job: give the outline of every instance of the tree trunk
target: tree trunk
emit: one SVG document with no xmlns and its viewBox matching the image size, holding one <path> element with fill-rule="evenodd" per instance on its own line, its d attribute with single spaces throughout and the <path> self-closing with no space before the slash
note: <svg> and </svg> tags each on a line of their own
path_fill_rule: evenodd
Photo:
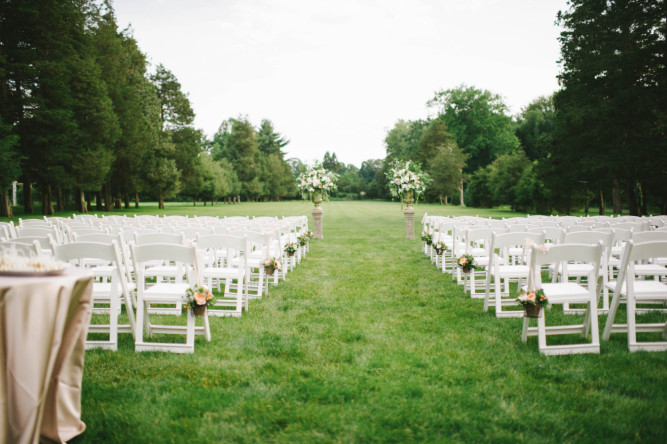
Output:
<svg viewBox="0 0 667 444">
<path fill-rule="evenodd" d="M 205 199 L 203 202 L 204 207 L 208 206 L 207 205 L 207 201 Z"/>
<path fill-rule="evenodd" d="M 122 209 L 122 199 L 120 194 L 117 194 L 114 198 L 114 209 Z"/>
<path fill-rule="evenodd" d="M 13 218 L 14 217 L 8 190 L 4 189 L 0 198 L 0 216 L 5 217 Z"/>
<path fill-rule="evenodd" d="M 214 202 L 215 202 L 213 198 L 211 201 L 211 206 L 213 207 L 214 206 Z"/>
<path fill-rule="evenodd" d="M 614 183 L 612 193 L 612 205 L 613 209 L 612 210 L 614 215 L 620 215 L 621 213 L 621 205 L 620 186 L 617 180 L 614 180 Z"/>
<path fill-rule="evenodd" d="M 124 208 L 127 209 L 131 208 L 130 207 L 129 193 L 125 192 L 123 195 L 124 204 Z"/>
<path fill-rule="evenodd" d="M 139 208 L 139 199 L 138 192 L 135 192 L 135 208 Z"/>
<path fill-rule="evenodd" d="M 465 208 L 464 195 L 463 178 L 461 178 L 460 185 L 460 205 Z"/>
<path fill-rule="evenodd" d="M 77 194 L 78 198 L 77 200 L 76 207 L 77 211 L 84 214 L 88 212 L 87 210 L 87 206 L 86 204 L 84 191 L 81 189 L 77 189 Z"/>
<path fill-rule="evenodd" d="M 446 195 L 444 200 L 444 204 L 447 205 L 448 205 L 448 195 Z"/>
<path fill-rule="evenodd" d="M 92 193 L 89 191 L 85 193 L 86 197 L 86 207 L 87 205 L 86 211 L 87 209 L 86 213 L 87 213 L 93 210 L 92 199 Z"/>
<path fill-rule="evenodd" d="M 104 186 L 104 190 L 105 210 L 107 212 L 113 212 L 114 202 L 113 196 L 112 196 L 110 183 L 106 183 Z"/>
<path fill-rule="evenodd" d="M 43 202 L 42 207 L 42 213 L 45 215 L 53 215 L 54 213 L 53 205 L 52 201 L 51 188 L 50 184 L 43 185 L 42 192 L 43 197 L 42 202 Z"/>
<path fill-rule="evenodd" d="M 193 206 L 196 207 L 197 205 L 197 201 L 195 196 L 193 196 Z"/>
<path fill-rule="evenodd" d="M 646 194 L 640 182 L 638 182 L 637 185 L 636 189 L 638 197 L 638 208 L 641 216 L 642 215 L 648 215 L 646 204 L 647 198 L 646 199 Z"/>
<path fill-rule="evenodd" d="M 605 207 L 604 194 L 602 190 L 600 190 L 599 193 L 599 215 L 603 216 L 605 213 Z"/>
<path fill-rule="evenodd" d="M 64 204 L 62 192 L 62 189 L 59 185 L 56 189 L 57 211 L 62 212 L 64 212 Z"/>
<path fill-rule="evenodd" d="M 32 191 L 32 186 L 31 182 L 29 178 L 25 178 L 23 184 L 24 208 L 24 213 L 29 214 L 34 213 L 33 198 Z"/>
<path fill-rule="evenodd" d="M 164 209 L 164 201 L 163 194 L 161 191 L 159 194 L 159 209 Z"/>
<path fill-rule="evenodd" d="M 627 190 L 628 206 L 629 214 L 635 216 L 639 216 L 640 214 L 637 197 L 635 193 L 634 184 L 630 183 L 627 186 Z"/>
<path fill-rule="evenodd" d="M 103 208 L 102 195 L 101 191 L 97 191 L 96 194 L 96 211 L 103 211 Z"/>
</svg>

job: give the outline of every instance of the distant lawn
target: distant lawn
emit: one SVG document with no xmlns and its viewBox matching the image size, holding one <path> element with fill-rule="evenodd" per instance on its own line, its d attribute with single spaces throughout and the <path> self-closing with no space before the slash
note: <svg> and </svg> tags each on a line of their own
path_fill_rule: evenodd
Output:
<svg viewBox="0 0 667 444">
<path fill-rule="evenodd" d="M 525 345 L 520 340 L 522 319 L 498 319 L 482 310 L 482 301 L 469 299 L 447 274 L 440 273 L 420 251 L 420 241 L 405 241 L 403 217 L 399 203 L 363 201 L 324 203 L 324 240 L 311 242 L 311 252 L 293 274 L 261 300 L 252 301 L 243 318 L 211 318 L 213 340 L 209 343 L 197 336 L 195 354 L 135 353 L 130 335 L 122 335 L 119 352 L 87 351 L 83 385 L 83 419 L 89 428 L 76 442 L 176 443 L 241 442 L 611 442 L 667 442 L 667 353 L 628 353 L 625 335 L 614 335 L 598 355 L 546 357 L 539 354 L 535 337 Z M 312 203 L 296 202 L 208 206 L 168 205 L 166 214 L 235 215 L 310 215 Z M 470 209 L 421 204 L 416 207 L 416 223 L 424 213 L 499 217 L 516 215 L 508 211 Z M 144 205 L 140 212 L 158 213 L 157 208 Z"/>
</svg>

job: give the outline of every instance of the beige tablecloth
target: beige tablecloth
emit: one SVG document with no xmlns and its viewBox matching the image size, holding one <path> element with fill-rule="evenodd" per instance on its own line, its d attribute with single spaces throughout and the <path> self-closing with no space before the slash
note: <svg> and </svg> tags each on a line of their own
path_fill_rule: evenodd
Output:
<svg viewBox="0 0 667 444">
<path fill-rule="evenodd" d="M 64 442 L 82 433 L 86 426 L 81 420 L 81 389 L 86 338 L 92 310 L 92 276 L 84 271 L 72 269 L 60 276 L 42 277 L 0 277 L 0 444 L 38 443 L 41 435 L 57 442 Z"/>
</svg>

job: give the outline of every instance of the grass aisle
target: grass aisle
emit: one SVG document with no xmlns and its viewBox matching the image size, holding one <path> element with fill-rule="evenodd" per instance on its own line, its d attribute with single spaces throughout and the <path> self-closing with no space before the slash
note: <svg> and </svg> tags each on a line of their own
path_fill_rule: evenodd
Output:
<svg viewBox="0 0 667 444">
<path fill-rule="evenodd" d="M 124 337 L 119 352 L 87 351 L 84 378 L 83 417 L 89 428 L 77 442 L 460 442 L 592 442 L 601 440 L 663 442 L 667 436 L 667 353 L 628 353 L 624 335 L 603 346 L 603 354 L 545 358 L 538 353 L 534 337 L 527 346 L 520 342 L 521 319 L 498 319 L 482 312 L 481 302 L 469 299 L 447 276 L 437 271 L 420 251 L 420 242 L 403 240 L 404 224 L 398 203 L 331 202 L 324 205 L 324 240 L 311 242 L 311 252 L 294 273 L 261 300 L 251 302 L 250 312 L 238 319 L 212 319 L 213 341 L 207 344 L 198 336 L 195 355 L 185 356 L 156 353 L 134 354 L 131 338 Z M 311 207 L 302 202 L 275 214 L 305 214 Z M 444 214 L 445 208 L 419 205 L 416 221 L 424 211 Z"/>
</svg>

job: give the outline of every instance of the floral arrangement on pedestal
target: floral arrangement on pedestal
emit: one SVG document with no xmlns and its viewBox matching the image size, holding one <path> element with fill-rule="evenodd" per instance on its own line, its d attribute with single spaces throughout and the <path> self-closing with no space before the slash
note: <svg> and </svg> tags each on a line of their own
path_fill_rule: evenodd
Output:
<svg viewBox="0 0 667 444">
<path fill-rule="evenodd" d="M 264 266 L 265 270 L 268 275 L 273 275 L 275 271 L 275 270 L 279 270 L 283 267 L 282 266 L 281 262 L 275 258 L 270 258 L 272 259 L 266 259 L 264 262 Z"/>
<path fill-rule="evenodd" d="M 539 317 L 539 314 L 542 307 L 548 305 L 548 299 L 541 288 L 537 290 L 531 291 L 526 290 L 522 292 L 516 299 L 524 308 L 526 317 Z"/>
<path fill-rule="evenodd" d="M 300 174 L 297 179 L 297 186 L 302 193 L 303 198 L 311 200 L 318 205 L 323 200 L 327 200 L 330 193 L 337 189 L 336 181 L 338 180 L 338 175 L 320 166 L 317 166 L 309 170 Z"/>
<path fill-rule="evenodd" d="M 388 185 L 392 195 L 399 198 L 409 204 L 413 201 L 417 201 L 424 192 L 431 179 L 427 173 L 422 171 L 420 164 L 409 160 L 404 162 L 395 159 L 386 175 L 389 181 Z"/>
<path fill-rule="evenodd" d="M 211 291 L 200 285 L 196 285 L 187 289 L 186 294 L 184 298 L 185 308 L 190 308 L 195 316 L 203 316 L 207 308 L 215 303 L 215 298 Z"/>
</svg>

